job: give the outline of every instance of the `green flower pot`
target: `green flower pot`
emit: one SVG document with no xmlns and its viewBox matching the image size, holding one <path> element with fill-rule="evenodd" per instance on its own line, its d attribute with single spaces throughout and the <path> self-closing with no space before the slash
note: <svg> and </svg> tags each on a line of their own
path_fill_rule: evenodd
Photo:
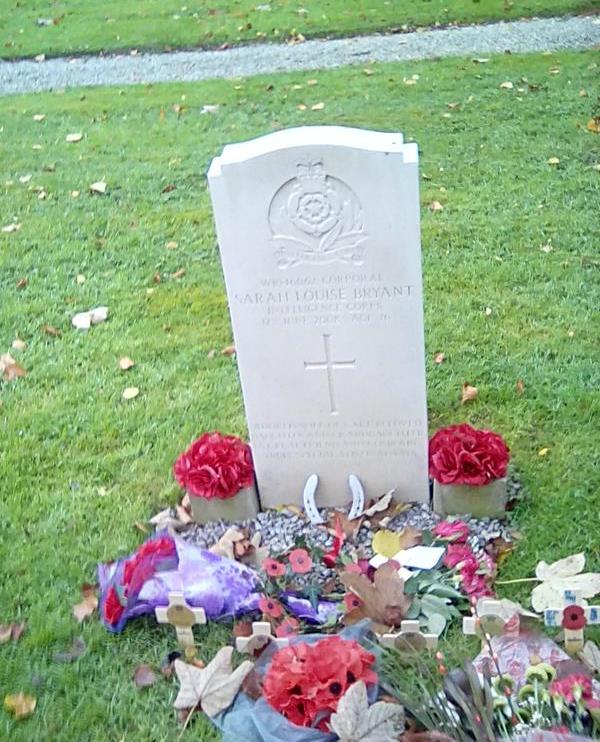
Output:
<svg viewBox="0 0 600 742">
<path fill-rule="evenodd" d="M 225 499 L 214 498 L 207 499 L 189 494 L 193 520 L 199 523 L 203 523 L 220 520 L 234 521 L 240 521 L 255 517 L 259 511 L 259 503 L 256 488 L 252 486 L 240 490 L 235 496 Z"/>
<path fill-rule="evenodd" d="M 434 510 L 443 515 L 455 515 L 470 514 L 475 517 L 483 517 L 504 518 L 506 514 L 506 507 L 508 499 L 507 482 L 506 477 L 492 481 L 487 485 L 478 486 L 453 484 L 442 484 L 434 479 L 433 496 L 433 502 Z"/>
</svg>

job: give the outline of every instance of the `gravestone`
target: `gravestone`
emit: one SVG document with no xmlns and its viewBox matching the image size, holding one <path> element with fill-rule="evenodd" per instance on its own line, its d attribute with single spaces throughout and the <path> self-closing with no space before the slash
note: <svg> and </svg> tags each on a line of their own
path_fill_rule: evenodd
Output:
<svg viewBox="0 0 600 742">
<path fill-rule="evenodd" d="M 304 481 L 313 472 L 319 476 L 318 505 L 344 505 L 349 500 L 348 475 L 358 476 L 368 497 L 376 497 L 395 487 L 398 500 L 428 501 L 426 400 L 418 187 L 418 154 L 416 143 L 403 143 L 402 135 L 339 127 L 303 127 L 281 131 L 247 142 L 229 145 L 213 160 L 208 175 L 259 492 L 263 508 L 301 500 Z"/>
</svg>

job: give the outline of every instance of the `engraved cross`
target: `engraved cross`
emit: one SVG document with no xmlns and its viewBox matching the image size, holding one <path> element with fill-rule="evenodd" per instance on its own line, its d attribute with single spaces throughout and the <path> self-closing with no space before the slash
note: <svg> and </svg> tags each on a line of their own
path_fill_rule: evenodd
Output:
<svg viewBox="0 0 600 742">
<path fill-rule="evenodd" d="M 325 333 L 323 337 L 325 352 L 325 361 L 304 362 L 305 371 L 318 370 L 326 370 L 327 376 L 330 405 L 330 410 L 331 414 L 339 414 L 336 402 L 334 382 L 334 371 L 340 369 L 348 369 L 356 367 L 356 361 L 333 361 L 331 351 L 331 336 Z"/>
</svg>

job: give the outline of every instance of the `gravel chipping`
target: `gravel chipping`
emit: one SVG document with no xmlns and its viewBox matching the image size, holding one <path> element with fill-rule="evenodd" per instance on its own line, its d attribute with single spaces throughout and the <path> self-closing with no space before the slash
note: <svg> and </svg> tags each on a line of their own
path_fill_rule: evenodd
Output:
<svg viewBox="0 0 600 742">
<path fill-rule="evenodd" d="M 322 549 L 326 551 L 333 546 L 333 539 L 325 526 L 312 524 L 301 516 L 289 511 L 268 510 L 258 514 L 255 518 L 236 523 L 240 528 L 247 528 L 250 536 L 260 530 L 262 537 L 261 546 L 267 546 L 272 554 L 289 551 L 299 539 L 304 539 L 309 547 Z M 505 521 L 487 518 L 465 518 L 471 529 L 469 541 L 476 553 L 480 553 L 488 542 L 497 538 L 512 541 L 511 528 Z M 386 527 L 390 530 L 399 531 L 408 526 L 421 530 L 430 530 L 443 518 L 431 510 L 427 504 L 417 504 L 392 518 Z M 203 548 L 208 548 L 215 544 L 232 524 L 226 521 L 217 521 L 204 524 L 193 523 L 176 527 L 179 536 Z M 371 544 L 372 534 L 368 521 L 364 521 L 353 543 L 361 549 L 365 558 L 371 558 L 374 554 Z M 514 475 L 508 478 L 509 499 L 519 498 L 522 485 Z M 321 579 L 326 580 L 335 575 L 335 571 L 328 568 L 321 564 L 313 568 L 312 575 L 317 571 Z M 352 547 L 347 544 L 342 551 L 350 551 Z M 325 517 L 327 513 L 323 510 L 321 514 Z"/>
<path fill-rule="evenodd" d="M 501 53 L 588 49 L 600 44 L 600 19 L 593 16 L 538 19 L 451 28 L 391 35 L 378 35 L 326 40 L 313 40 L 294 45 L 282 44 L 256 44 L 223 50 L 80 57 L 59 58 L 42 61 L 0 61 L 0 94 L 25 93 L 82 86 L 110 85 L 119 86 L 131 84 L 203 80 L 217 78 L 231 78 L 300 70 L 328 69 L 350 65 L 455 56 L 481 56 Z"/>
</svg>

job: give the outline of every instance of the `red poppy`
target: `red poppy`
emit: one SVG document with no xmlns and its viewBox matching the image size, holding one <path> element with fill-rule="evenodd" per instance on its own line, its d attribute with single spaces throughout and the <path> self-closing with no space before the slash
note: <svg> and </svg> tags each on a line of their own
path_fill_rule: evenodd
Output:
<svg viewBox="0 0 600 742">
<path fill-rule="evenodd" d="M 362 603 L 359 597 L 354 594 L 350 592 L 344 595 L 343 601 L 346 608 L 347 612 L 349 612 L 359 607 Z"/>
<path fill-rule="evenodd" d="M 266 596 L 262 596 L 259 601 L 259 607 L 262 612 L 267 615 L 273 618 L 277 618 L 281 616 L 283 612 L 283 608 L 279 602 Z"/>
<path fill-rule="evenodd" d="M 582 629 L 586 626 L 587 622 L 583 607 L 575 605 L 570 605 L 564 608 L 561 626 L 566 629 L 578 630 Z"/>
<path fill-rule="evenodd" d="M 285 575 L 286 570 L 285 565 L 272 558 L 266 558 L 262 563 L 262 569 L 271 577 L 279 577 Z"/>
<path fill-rule="evenodd" d="M 277 627 L 276 632 L 276 636 L 279 638 L 285 638 L 296 635 L 298 631 L 299 626 L 299 622 L 295 619 L 290 617 L 286 619 Z"/>
<path fill-rule="evenodd" d="M 289 553 L 289 561 L 293 572 L 297 574 L 304 574 L 310 571 L 313 565 L 312 560 L 308 552 L 304 549 L 296 549 Z"/>
</svg>

